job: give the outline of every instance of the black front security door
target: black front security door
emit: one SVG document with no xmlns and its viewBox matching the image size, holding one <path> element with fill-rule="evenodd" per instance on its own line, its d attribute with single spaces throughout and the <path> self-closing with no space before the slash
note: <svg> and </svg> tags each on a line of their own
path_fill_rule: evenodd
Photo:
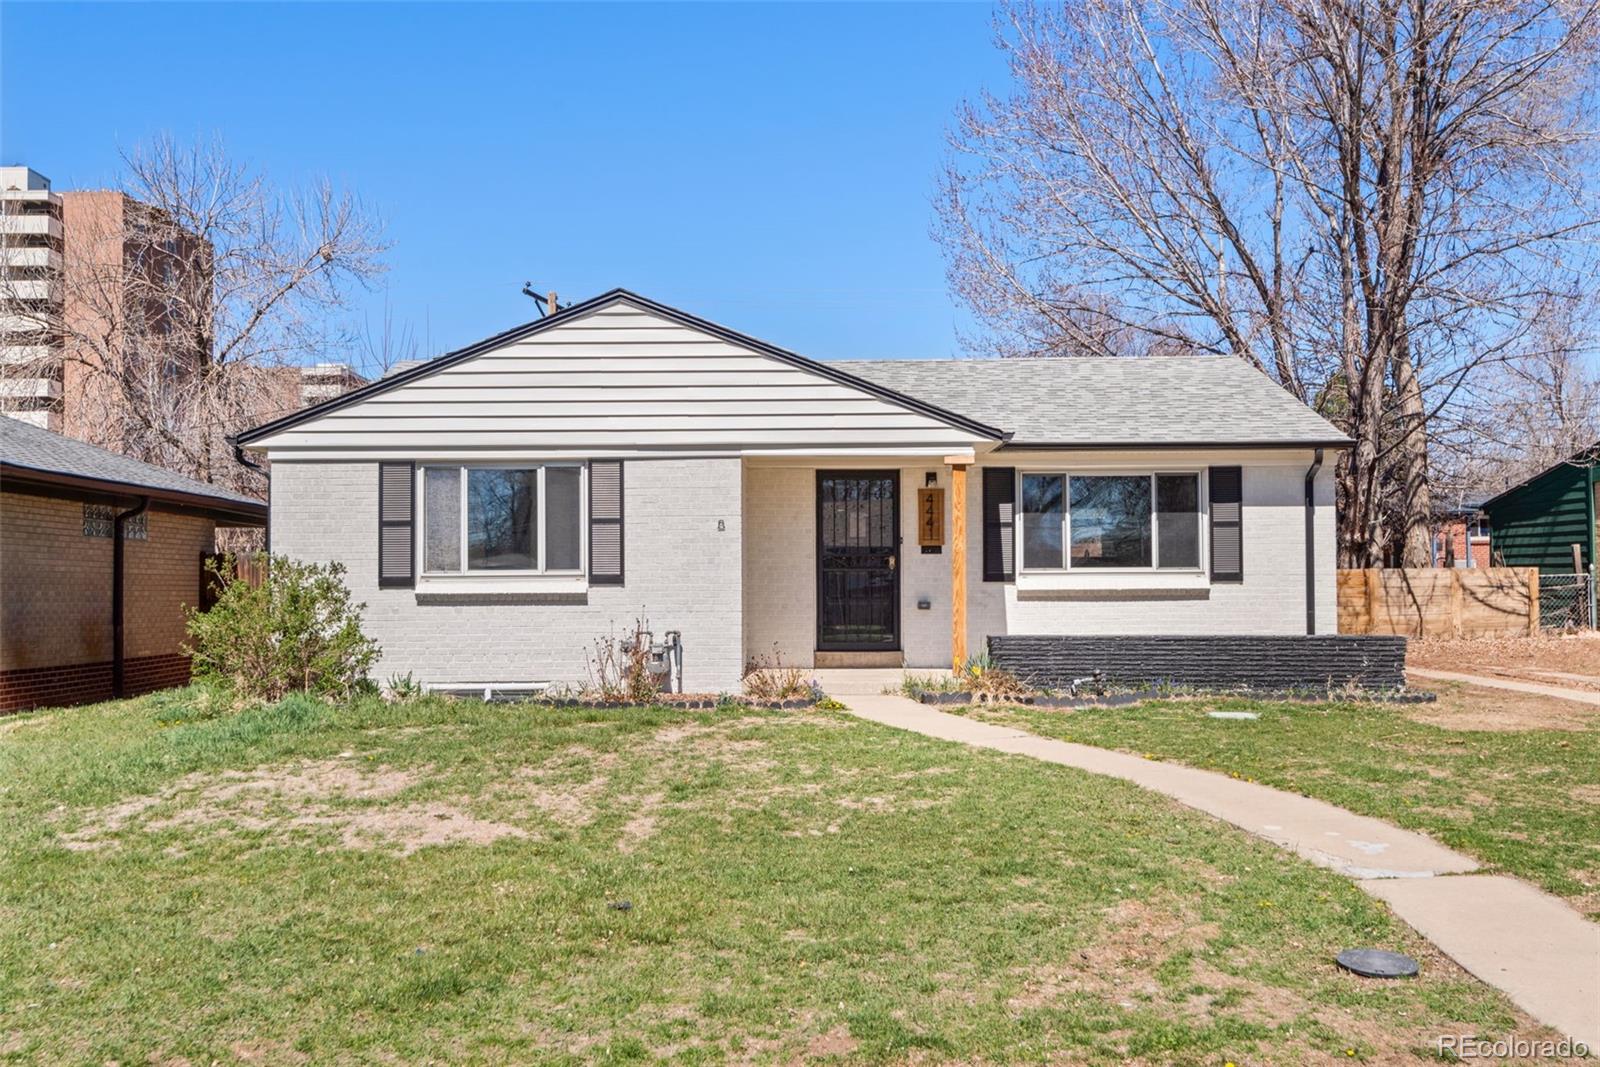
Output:
<svg viewBox="0 0 1600 1067">
<path fill-rule="evenodd" d="M 899 649 L 899 554 L 898 471 L 819 471 L 817 486 L 818 512 L 818 649 L 834 651 L 883 651 Z"/>
</svg>

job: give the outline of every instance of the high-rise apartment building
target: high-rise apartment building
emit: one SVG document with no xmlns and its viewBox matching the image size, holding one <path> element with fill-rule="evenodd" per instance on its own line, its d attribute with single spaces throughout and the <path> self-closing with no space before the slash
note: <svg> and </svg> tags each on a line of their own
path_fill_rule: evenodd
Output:
<svg viewBox="0 0 1600 1067">
<path fill-rule="evenodd" d="M 64 357 L 61 337 L 48 326 L 62 314 L 65 249 L 64 205 L 62 195 L 52 192 L 48 179 L 27 167 L 0 167 L 0 413 L 55 431 L 63 429 Z"/>
<path fill-rule="evenodd" d="M 159 340 L 173 329 L 174 305 L 209 285 L 209 246 L 166 220 L 157 210 L 114 190 L 54 191 L 46 177 L 26 166 L 0 167 L 0 413 L 122 452 L 120 397 L 105 373 L 179 380 L 198 360 L 174 355 L 182 349 Z M 166 365 L 146 369 L 139 361 L 151 359 Z"/>
<path fill-rule="evenodd" d="M 53 190 L 47 177 L 25 166 L 0 167 L 0 413 L 137 458 L 158 461 L 139 442 L 143 426 L 170 420 L 171 410 L 182 408 L 185 384 L 208 356 L 192 349 L 192 337 L 209 331 L 201 317 L 211 311 L 212 250 L 208 243 L 173 223 L 159 210 L 115 190 Z M 243 417 L 247 424 L 271 418 L 363 385 L 366 380 L 343 363 L 326 362 L 308 366 L 264 367 L 259 370 L 255 408 Z"/>
</svg>

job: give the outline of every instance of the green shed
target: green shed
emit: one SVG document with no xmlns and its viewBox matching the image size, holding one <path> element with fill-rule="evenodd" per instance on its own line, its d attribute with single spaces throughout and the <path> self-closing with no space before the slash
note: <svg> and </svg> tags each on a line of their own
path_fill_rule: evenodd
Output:
<svg viewBox="0 0 1600 1067">
<path fill-rule="evenodd" d="M 1587 449 L 1485 502 L 1481 508 L 1490 518 L 1492 550 L 1495 562 L 1510 566 L 1531 566 L 1540 568 L 1541 573 L 1573 573 L 1572 544 L 1581 545 L 1583 569 L 1593 565 L 1597 557 L 1597 484 L 1600 480 L 1600 441 Z"/>
</svg>

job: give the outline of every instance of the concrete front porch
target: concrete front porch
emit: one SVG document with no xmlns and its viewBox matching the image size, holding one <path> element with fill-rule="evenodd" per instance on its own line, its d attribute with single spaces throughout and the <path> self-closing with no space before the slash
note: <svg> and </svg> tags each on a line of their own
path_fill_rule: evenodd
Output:
<svg viewBox="0 0 1600 1067">
<path fill-rule="evenodd" d="M 876 668 L 816 669 L 812 675 L 827 695 L 842 699 L 854 696 L 870 696 L 882 694 L 888 689 L 898 693 L 906 676 L 949 678 L 953 672 L 947 668 L 936 669 Z"/>
</svg>

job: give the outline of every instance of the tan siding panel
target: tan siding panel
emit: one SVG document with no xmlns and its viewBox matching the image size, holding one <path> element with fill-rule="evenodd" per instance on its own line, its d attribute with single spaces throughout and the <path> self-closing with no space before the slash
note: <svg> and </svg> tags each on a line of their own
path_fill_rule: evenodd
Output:
<svg viewBox="0 0 1600 1067">
<path fill-rule="evenodd" d="M 510 419 L 581 418 L 604 416 L 704 417 L 793 417 L 797 407 L 793 400 L 774 398 L 755 400 L 717 395 L 691 398 L 679 397 L 640 401 L 599 398 L 582 401 L 538 394 L 532 397 L 508 397 L 501 395 L 454 402 L 437 401 L 423 405 L 375 400 L 364 406 L 359 419 L 388 418 L 432 419 L 445 418 Z M 922 416 L 859 398 L 832 401 L 826 414 L 818 417 L 841 418 L 859 415 L 879 415 L 896 425 L 923 425 Z M 338 412 L 325 419 L 328 427 L 340 427 Z"/>
<path fill-rule="evenodd" d="M 531 432 L 567 432 L 582 429 L 646 432 L 664 430 L 693 430 L 708 422 L 708 415 L 702 410 L 667 414 L 618 414 L 546 412 L 530 416 L 511 411 L 480 416 L 416 414 L 340 419 L 336 415 L 326 420 L 322 433 L 369 433 L 376 424 L 391 432 L 487 431 L 524 430 Z M 714 414 L 715 429 L 756 431 L 797 430 L 848 430 L 859 423 L 859 417 L 848 414 Z M 874 416 L 875 429 L 907 428 L 914 431 L 923 425 L 914 414 L 899 413 Z"/>
<path fill-rule="evenodd" d="M 634 358 L 626 348 L 618 346 L 617 354 L 603 354 L 588 358 L 578 357 L 550 357 L 540 354 L 528 354 L 522 360 L 536 364 L 528 371 L 548 373 L 555 371 L 580 372 L 585 371 L 618 374 L 636 371 L 656 371 L 660 370 L 726 372 L 750 371 L 754 372 L 771 369 L 772 363 L 760 356 L 733 356 L 721 357 L 699 356 Z M 479 366 L 490 369 L 503 369 L 517 361 L 500 360 L 495 363 L 484 363 Z M 445 370 L 440 376 L 453 374 L 453 370 Z"/>
<path fill-rule="evenodd" d="M 531 355 L 540 358 L 595 358 L 597 347 L 615 347 L 614 342 L 602 342 L 581 337 L 575 338 L 562 335 L 548 340 L 528 339 L 485 354 L 463 367 L 526 358 Z M 750 358 L 751 352 L 722 342 L 687 336 L 678 341 L 649 343 L 633 342 L 625 346 L 630 355 L 639 358 L 674 358 L 691 357 L 714 358 Z"/>
<path fill-rule="evenodd" d="M 689 430 L 629 431 L 624 435 L 592 428 L 562 432 L 553 430 L 453 431 L 442 429 L 436 432 L 399 431 L 389 434 L 371 429 L 338 433 L 312 433 L 291 429 L 268 443 L 271 449 L 363 447 L 383 447 L 423 455 L 431 448 L 549 448 L 590 449 L 597 453 L 615 449 L 671 446 L 740 448 L 791 445 L 810 447 L 845 445 L 882 447 L 897 446 L 949 446 L 950 431 L 933 429 L 851 429 L 846 433 L 824 433 L 822 429 L 759 431 L 721 426 L 704 426 Z"/>
<path fill-rule="evenodd" d="M 494 400 L 505 403 L 539 402 L 552 403 L 680 401 L 685 399 L 682 383 L 670 386 L 650 385 L 528 385 L 525 378 L 517 378 L 494 390 Z M 778 402 L 787 405 L 799 401 L 830 401 L 835 408 L 842 402 L 880 404 L 877 400 L 864 401 L 860 392 L 843 386 L 815 386 L 804 384 L 777 383 L 769 386 L 714 384 L 697 391 L 696 397 L 715 402 L 742 400 Z M 365 408 L 376 412 L 389 405 L 406 407 L 479 400 L 470 384 L 457 381 L 435 388 L 419 386 L 409 388 L 407 400 L 392 400 L 385 394 L 366 402 Z"/>
<path fill-rule="evenodd" d="M 636 328 L 621 329 L 589 326 L 580 321 L 559 328 L 564 335 L 560 340 L 564 343 L 575 343 L 589 345 L 627 345 L 645 343 L 687 342 L 698 345 L 706 343 L 701 336 L 681 327 L 672 327 L 648 329 Z M 536 337 L 520 342 L 522 346 L 537 347 L 548 342 Z"/>
<path fill-rule="evenodd" d="M 470 364 L 441 373 L 380 395 L 386 398 L 394 398 L 418 388 L 496 389 L 518 385 L 541 388 L 570 387 L 604 387 L 616 384 L 660 387 L 688 390 L 709 386 L 748 386 L 768 388 L 813 387 L 825 384 L 823 379 L 786 369 L 758 371 L 690 371 L 670 369 L 630 373 L 623 377 L 593 362 L 583 371 L 552 371 L 531 359 L 516 371 L 485 372 Z M 853 395 L 861 395 L 859 391 L 839 385 Z"/>
<path fill-rule="evenodd" d="M 424 454 L 431 449 L 593 449 L 708 448 L 967 447 L 978 438 L 903 405 L 625 305 L 614 305 L 482 355 L 292 428 L 261 442 L 269 451 L 380 450 Z"/>
</svg>

